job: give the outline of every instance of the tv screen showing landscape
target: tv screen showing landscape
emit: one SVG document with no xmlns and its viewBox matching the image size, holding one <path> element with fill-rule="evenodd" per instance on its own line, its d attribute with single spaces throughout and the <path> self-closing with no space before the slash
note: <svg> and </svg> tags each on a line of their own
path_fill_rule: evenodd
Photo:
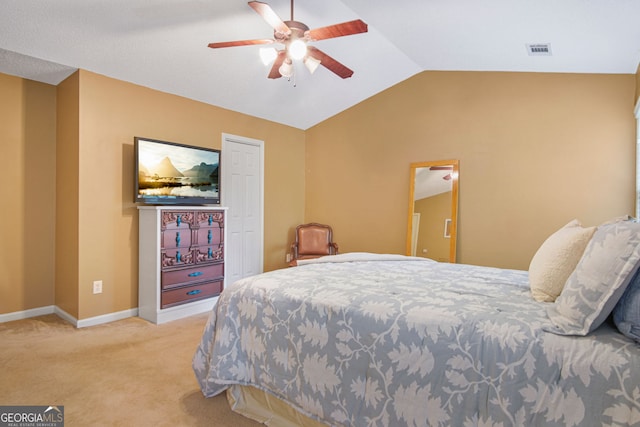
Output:
<svg viewBox="0 0 640 427">
<path fill-rule="evenodd" d="M 212 149 L 137 137 L 134 140 L 136 162 L 136 183 L 135 194 L 136 202 L 141 202 L 149 204 L 220 204 L 219 178 L 220 150 Z"/>
</svg>

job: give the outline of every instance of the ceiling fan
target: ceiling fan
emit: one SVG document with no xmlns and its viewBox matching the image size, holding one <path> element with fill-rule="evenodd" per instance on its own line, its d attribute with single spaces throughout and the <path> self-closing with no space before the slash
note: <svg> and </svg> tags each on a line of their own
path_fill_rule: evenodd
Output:
<svg viewBox="0 0 640 427">
<path fill-rule="evenodd" d="M 428 170 L 435 171 L 452 171 L 454 166 L 450 165 L 445 165 L 443 166 L 431 166 Z M 453 178 L 452 173 L 453 172 L 451 172 L 442 176 L 442 180 L 448 181 L 452 179 Z"/>
<path fill-rule="evenodd" d="M 261 49 L 260 55 L 265 64 L 273 63 L 268 78 L 276 79 L 284 76 L 288 78 L 293 75 L 293 60 L 301 60 L 312 74 L 320 64 L 343 79 L 353 76 L 353 71 L 320 50 L 308 44 L 310 42 L 368 32 L 368 25 L 361 20 L 356 20 L 314 29 L 310 29 L 304 23 L 294 20 L 294 0 L 291 0 L 291 19 L 287 21 L 282 21 L 268 4 L 258 1 L 249 1 L 248 5 L 256 11 L 274 30 L 274 39 L 260 39 L 210 43 L 208 47 L 215 49 L 220 48 L 251 45 L 263 45 L 275 43 L 284 44 L 284 49 L 278 50 L 274 48 Z"/>
</svg>

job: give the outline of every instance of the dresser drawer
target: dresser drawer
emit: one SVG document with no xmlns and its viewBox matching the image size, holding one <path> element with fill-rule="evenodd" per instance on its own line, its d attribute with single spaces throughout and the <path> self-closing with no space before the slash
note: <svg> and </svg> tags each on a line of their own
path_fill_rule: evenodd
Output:
<svg viewBox="0 0 640 427">
<path fill-rule="evenodd" d="M 203 265 L 196 267 L 186 268 L 170 271 L 163 271 L 161 274 L 161 285 L 162 289 L 169 289 L 190 284 L 214 280 L 218 280 L 224 276 L 224 265 L 220 263 L 218 264 Z"/>
<path fill-rule="evenodd" d="M 211 282 L 163 291 L 161 295 L 161 308 L 167 308 L 172 306 L 207 298 L 218 295 L 222 290 L 223 284 L 223 280 Z"/>
<path fill-rule="evenodd" d="M 194 248 L 195 262 L 198 263 L 207 263 L 219 261 L 223 261 L 224 255 L 222 246 L 203 246 Z"/>
<path fill-rule="evenodd" d="M 166 249 L 162 250 L 160 255 L 161 259 L 161 267 L 163 271 L 170 268 L 183 267 L 188 268 L 192 266 L 195 262 L 193 251 L 191 248 L 174 248 L 172 249 Z"/>
<path fill-rule="evenodd" d="M 219 246 L 223 241 L 223 229 L 218 227 L 203 227 L 196 230 L 197 238 L 197 245 L 212 245 Z"/>
<path fill-rule="evenodd" d="M 190 211 L 162 211 L 162 229 L 170 230 L 181 229 L 189 229 L 191 225 L 193 225 L 195 221 L 195 213 Z"/>
<path fill-rule="evenodd" d="M 191 246 L 192 242 L 192 230 L 187 227 L 182 227 L 182 229 L 176 229 L 166 230 L 162 232 L 162 236 L 161 247 L 166 249 L 177 248 L 182 248 L 187 249 Z"/>
<path fill-rule="evenodd" d="M 201 211 L 196 214 L 195 222 L 198 224 L 199 228 L 208 227 L 214 227 L 223 228 L 224 224 L 224 212 L 219 211 L 215 212 L 205 212 Z"/>
</svg>

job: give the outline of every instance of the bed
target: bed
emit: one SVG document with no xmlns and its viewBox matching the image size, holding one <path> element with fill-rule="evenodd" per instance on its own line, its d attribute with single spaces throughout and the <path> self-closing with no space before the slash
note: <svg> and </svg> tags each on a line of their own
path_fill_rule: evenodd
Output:
<svg viewBox="0 0 640 427">
<path fill-rule="evenodd" d="M 240 280 L 223 291 L 210 317 L 192 362 L 203 395 L 210 397 L 225 392 L 233 403 L 263 400 L 271 409 L 254 409 L 249 416 L 271 425 L 285 424 L 272 409 L 278 407 L 295 408 L 292 425 L 385 426 L 587 426 L 640 426 L 640 346 L 633 336 L 620 333 L 610 314 L 631 288 L 640 261 L 640 232 L 634 227 L 614 225 L 606 235 L 594 234 L 556 303 L 534 301 L 527 271 L 443 263 L 420 258 L 381 254 L 353 253 L 320 258 L 293 268 L 273 271 Z M 585 269 L 605 242 L 609 246 L 612 232 L 626 248 L 608 252 L 608 275 L 615 264 L 615 285 L 608 284 L 605 297 L 594 296 L 593 288 L 585 298 L 597 298 L 598 314 L 586 313 L 587 322 L 576 326 L 576 285 L 581 293 L 595 272 Z M 252 398 L 256 391 L 264 392 L 262 397 Z M 634 233 L 629 243 L 628 228 Z"/>
</svg>

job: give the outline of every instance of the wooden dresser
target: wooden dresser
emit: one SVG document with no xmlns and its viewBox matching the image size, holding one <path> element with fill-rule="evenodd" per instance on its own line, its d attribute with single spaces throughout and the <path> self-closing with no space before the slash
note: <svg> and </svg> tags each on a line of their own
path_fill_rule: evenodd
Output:
<svg viewBox="0 0 640 427">
<path fill-rule="evenodd" d="M 169 207 L 139 206 L 139 316 L 156 324 L 211 310 L 218 296 L 224 287 L 225 265 L 225 250 L 224 245 L 226 234 L 225 222 L 226 208 L 210 207 Z"/>
</svg>

